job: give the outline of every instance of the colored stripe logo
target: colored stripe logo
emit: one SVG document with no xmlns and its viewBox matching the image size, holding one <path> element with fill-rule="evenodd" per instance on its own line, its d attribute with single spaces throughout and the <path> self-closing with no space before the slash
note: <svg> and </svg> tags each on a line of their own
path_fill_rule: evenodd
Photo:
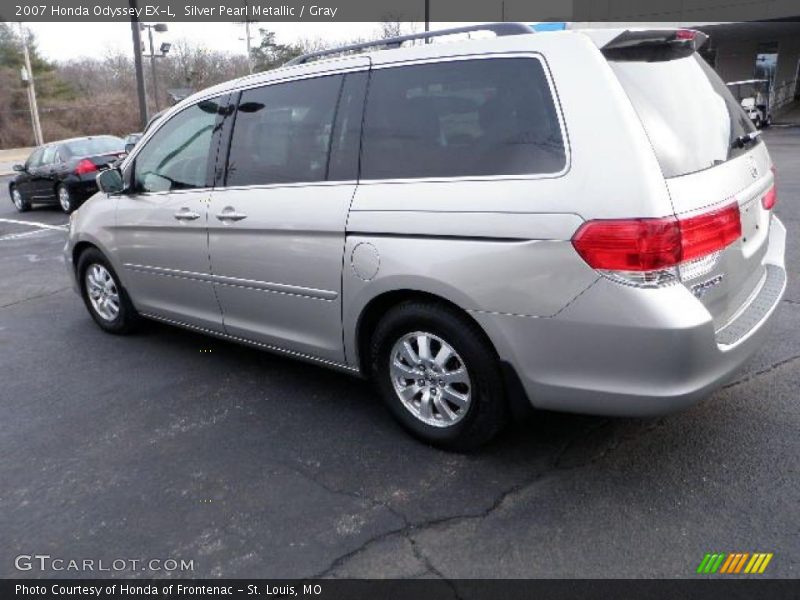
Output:
<svg viewBox="0 0 800 600">
<path fill-rule="evenodd" d="M 775 554 L 771 553 L 754 553 L 741 552 L 737 553 L 707 553 L 697 568 L 696 573 L 701 574 L 760 574 L 764 572 Z"/>
</svg>

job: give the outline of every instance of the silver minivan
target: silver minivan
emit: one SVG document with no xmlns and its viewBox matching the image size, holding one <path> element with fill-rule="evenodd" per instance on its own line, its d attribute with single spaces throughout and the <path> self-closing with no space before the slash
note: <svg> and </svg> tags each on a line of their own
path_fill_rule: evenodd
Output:
<svg viewBox="0 0 800 600">
<path fill-rule="evenodd" d="M 421 34 L 302 57 L 282 68 L 232 81 L 188 97 L 158 120 L 119 167 L 98 175 L 101 191 L 72 215 L 66 253 L 68 268 L 92 317 L 106 332 L 127 333 L 142 316 L 370 377 L 396 418 L 418 438 L 446 448 L 465 449 L 487 441 L 523 407 L 608 415 L 652 416 L 688 406 L 728 381 L 765 340 L 767 325 L 785 290 L 785 228 L 771 211 L 776 201 L 774 169 L 763 140 L 721 80 L 696 52 L 706 36 L 693 30 L 607 29 L 533 33 L 527 26 L 509 23 L 481 26 L 495 37 L 397 47 L 410 39 L 454 34 L 466 30 Z"/>
</svg>

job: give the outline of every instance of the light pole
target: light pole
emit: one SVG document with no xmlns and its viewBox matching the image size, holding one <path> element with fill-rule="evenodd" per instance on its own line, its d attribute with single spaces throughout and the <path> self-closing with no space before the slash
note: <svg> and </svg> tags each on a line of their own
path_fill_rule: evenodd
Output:
<svg viewBox="0 0 800 600">
<path fill-rule="evenodd" d="M 246 38 L 247 58 L 248 69 L 249 75 L 253 73 L 252 57 L 251 50 L 251 45 L 250 22 L 248 17 L 245 23 L 245 34 Z"/>
<path fill-rule="evenodd" d="M 140 26 L 144 31 L 145 27 L 148 31 L 150 55 L 152 82 L 153 92 L 153 96 L 156 112 L 160 111 L 158 96 L 158 88 L 156 72 L 156 64 L 155 60 L 157 56 L 155 52 L 153 40 L 153 30 L 160 33 L 166 32 L 168 29 L 167 25 L 162 23 L 156 24 L 141 24 Z M 167 52 L 162 52 L 161 57 Z"/>
<path fill-rule="evenodd" d="M 148 114 L 142 64 L 142 47 L 140 34 L 141 30 L 137 15 L 137 0 L 129 0 L 129 5 L 131 9 L 131 26 L 135 69 L 137 85 L 137 91 L 140 119 L 140 125 L 143 131 L 148 121 Z"/>
<path fill-rule="evenodd" d="M 19 24 L 24 62 L 25 67 L 22 73 L 22 78 L 26 85 L 27 93 L 29 102 L 35 145 L 39 146 L 43 144 L 43 139 L 35 90 L 34 80 L 30 58 L 28 49 L 26 32 L 21 22 Z"/>
<path fill-rule="evenodd" d="M 425 0 L 424 5 L 425 32 L 430 32 L 430 0 Z M 425 38 L 424 43 L 427 44 L 431 43 L 431 38 Z"/>
<path fill-rule="evenodd" d="M 237 38 L 240 40 L 244 39 L 246 43 L 247 61 L 247 65 L 249 74 L 253 74 L 253 65 L 251 53 L 252 47 L 251 45 L 252 39 L 250 27 L 251 22 L 255 22 L 256 21 L 251 21 L 249 11 L 248 0 L 243 0 L 243 4 L 245 9 L 245 21 L 236 23 L 238 24 L 243 23 L 245 27 L 245 38 Z"/>
</svg>

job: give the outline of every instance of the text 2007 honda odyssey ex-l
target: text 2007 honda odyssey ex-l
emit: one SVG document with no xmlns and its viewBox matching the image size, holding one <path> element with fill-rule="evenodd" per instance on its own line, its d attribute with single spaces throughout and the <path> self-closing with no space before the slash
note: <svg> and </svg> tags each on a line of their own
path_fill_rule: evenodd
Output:
<svg viewBox="0 0 800 600">
<path fill-rule="evenodd" d="M 704 34 L 686 30 L 609 30 L 533 33 L 521 24 L 489 25 L 493 38 L 378 50 L 377 43 L 303 57 L 282 68 L 213 87 L 181 102 L 162 117 L 119 168 L 98 176 L 102 191 L 73 215 L 66 252 L 69 269 L 93 319 L 107 332 L 127 332 L 140 315 L 372 377 L 394 415 L 418 437 L 444 447 L 463 448 L 485 442 L 499 430 L 520 395 L 539 408 L 611 415 L 652 415 L 688 406 L 725 382 L 763 342 L 766 326 L 785 289 L 785 229 L 771 211 L 776 200 L 773 167 L 764 142 L 716 74 L 695 51 Z"/>
</svg>

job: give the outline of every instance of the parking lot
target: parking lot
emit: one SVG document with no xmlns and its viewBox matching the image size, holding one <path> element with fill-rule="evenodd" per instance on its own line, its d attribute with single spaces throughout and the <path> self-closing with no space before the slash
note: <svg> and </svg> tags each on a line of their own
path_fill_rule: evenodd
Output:
<svg viewBox="0 0 800 600">
<path fill-rule="evenodd" d="M 367 383 L 317 367 L 153 323 L 132 337 L 116 337 L 100 332 L 71 288 L 61 258 L 67 219 L 57 208 L 40 208 L 19 216 L 8 198 L 7 177 L 0 191 L 0 537 L 0 577 L 91 576 L 99 573 L 18 572 L 13 558 L 21 554 L 45 554 L 66 559 L 193 559 L 194 571 L 121 571 L 100 575 L 229 577 L 691 577 L 706 552 L 774 552 L 766 577 L 797 577 L 800 573 L 800 241 L 800 128 L 773 128 L 764 134 L 778 170 L 779 214 L 788 228 L 789 286 L 768 345 L 747 365 L 737 381 L 688 411 L 658 419 L 611 419 L 543 413 L 516 425 L 493 444 L 471 455 L 445 453 L 415 442 L 395 424 Z"/>
</svg>

